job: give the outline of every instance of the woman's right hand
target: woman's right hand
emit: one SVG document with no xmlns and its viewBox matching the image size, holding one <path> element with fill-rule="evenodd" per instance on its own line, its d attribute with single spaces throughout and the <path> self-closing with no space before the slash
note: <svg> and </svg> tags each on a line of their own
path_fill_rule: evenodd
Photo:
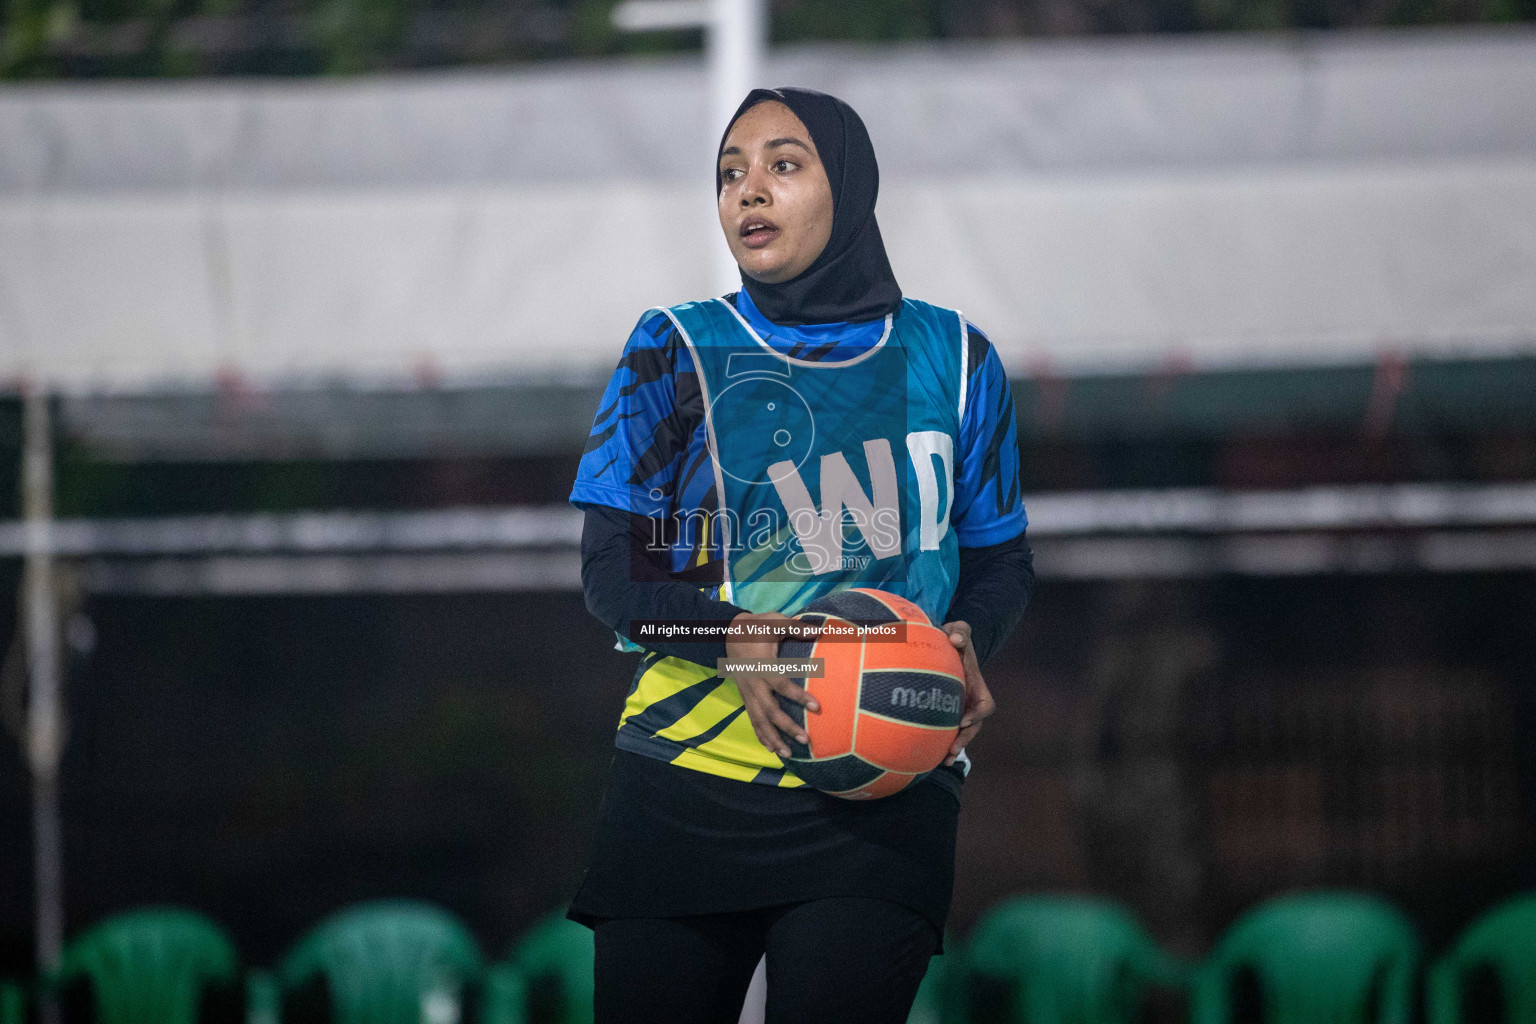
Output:
<svg viewBox="0 0 1536 1024">
<path fill-rule="evenodd" d="M 741 675 L 731 677 L 737 686 L 756 735 L 766 748 L 782 758 L 791 756 L 784 737 L 791 737 L 801 744 L 809 742 L 804 729 L 795 723 L 781 707 L 777 698 L 782 696 L 803 706 L 810 712 L 819 712 L 819 705 L 804 688 L 779 675 Z M 726 642 L 727 656 L 733 660 L 767 660 L 777 657 L 780 641 L 789 634 L 789 625 L 795 621 L 779 613 L 755 613 L 743 612 L 732 619 L 733 634 Z M 773 632 L 737 636 L 747 624 L 771 627 Z"/>
</svg>

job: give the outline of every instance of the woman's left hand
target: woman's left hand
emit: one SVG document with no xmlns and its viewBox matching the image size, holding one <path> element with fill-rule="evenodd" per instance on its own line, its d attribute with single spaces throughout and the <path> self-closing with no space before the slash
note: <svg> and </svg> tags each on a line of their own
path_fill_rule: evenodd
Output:
<svg viewBox="0 0 1536 1024">
<path fill-rule="evenodd" d="M 971 627 L 964 620 L 947 623 L 942 627 L 961 655 L 965 673 L 965 701 L 960 724 L 960 731 L 945 760 L 944 765 L 953 764 L 960 753 L 979 731 L 982 721 L 995 710 L 995 702 L 981 673 L 971 640 Z"/>
</svg>

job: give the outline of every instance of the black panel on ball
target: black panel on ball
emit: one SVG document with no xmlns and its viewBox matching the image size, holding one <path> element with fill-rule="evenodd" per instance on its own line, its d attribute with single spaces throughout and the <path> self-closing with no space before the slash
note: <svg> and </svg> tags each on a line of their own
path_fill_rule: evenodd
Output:
<svg viewBox="0 0 1536 1024">
<path fill-rule="evenodd" d="M 867 784 L 884 774 L 883 770 L 868 763 L 855 755 L 849 755 L 818 761 L 791 761 L 787 766 L 800 778 L 810 786 L 826 792 L 846 792 Z"/>
<path fill-rule="evenodd" d="M 884 623 L 902 621 L 885 604 L 869 595 L 845 589 L 820 598 L 808 605 L 806 610 L 812 612 L 823 612 L 858 623 Z"/>
<path fill-rule="evenodd" d="M 860 710 L 919 725 L 958 727 L 964 703 L 964 686 L 961 681 L 942 673 L 906 670 L 870 670 L 863 673 L 860 700 Z"/>
<path fill-rule="evenodd" d="M 805 709 L 799 704 L 781 695 L 776 695 L 779 705 L 790 718 L 801 728 L 805 728 Z M 792 758 L 808 758 L 812 755 L 809 745 L 801 744 L 792 737 L 781 733 Z M 797 684 L 804 685 L 804 679 L 796 679 Z"/>
</svg>

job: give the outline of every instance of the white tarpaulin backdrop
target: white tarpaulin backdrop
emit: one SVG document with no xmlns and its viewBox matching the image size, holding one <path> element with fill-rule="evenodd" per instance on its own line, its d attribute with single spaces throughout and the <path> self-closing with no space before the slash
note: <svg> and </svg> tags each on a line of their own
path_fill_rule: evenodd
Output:
<svg viewBox="0 0 1536 1024">
<path fill-rule="evenodd" d="M 847 97 L 866 118 L 882 161 L 881 224 L 907 293 L 962 309 L 991 335 L 1013 370 L 1093 371 L 1179 362 L 1198 366 L 1370 359 L 1380 352 L 1466 354 L 1536 350 L 1536 33 L 1519 30 L 1277 40 L 1236 39 L 781 51 L 769 64 L 768 80 L 820 87 Z M 709 293 L 708 246 L 723 246 L 713 222 L 703 66 L 674 60 L 339 82 L 13 87 L 0 90 L 0 379 L 39 374 L 76 392 L 191 383 L 230 373 L 269 383 L 590 374 L 606 371 L 641 310 Z"/>
</svg>

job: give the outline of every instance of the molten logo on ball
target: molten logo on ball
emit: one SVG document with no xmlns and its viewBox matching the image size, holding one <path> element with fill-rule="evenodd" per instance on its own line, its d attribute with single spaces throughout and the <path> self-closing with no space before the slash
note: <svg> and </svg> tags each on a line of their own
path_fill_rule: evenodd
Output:
<svg viewBox="0 0 1536 1024">
<path fill-rule="evenodd" d="M 905 687 L 894 687 L 891 693 L 891 706 L 898 708 L 908 707 L 922 710 L 936 710 L 959 715 L 961 702 L 959 695 L 948 693 L 936 686 L 924 692 Z"/>
</svg>

